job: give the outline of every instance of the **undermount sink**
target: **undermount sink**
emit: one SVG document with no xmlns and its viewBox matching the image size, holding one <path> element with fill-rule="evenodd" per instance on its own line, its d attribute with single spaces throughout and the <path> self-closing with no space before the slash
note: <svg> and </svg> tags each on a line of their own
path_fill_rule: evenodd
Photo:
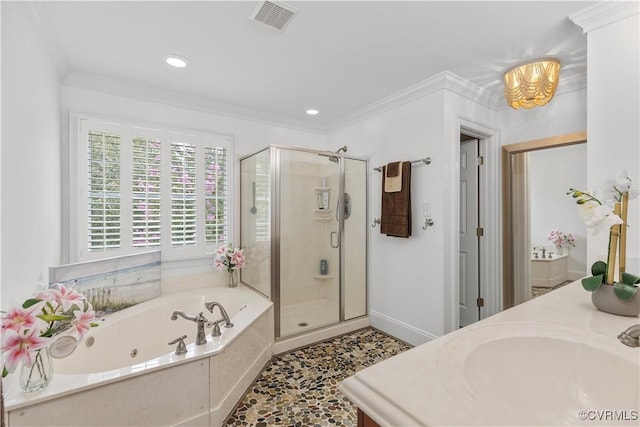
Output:
<svg viewBox="0 0 640 427">
<path fill-rule="evenodd" d="M 548 325 L 521 323 L 488 325 L 462 332 L 441 350 L 437 363 L 444 375 L 448 375 L 447 386 L 451 392 L 463 390 L 481 408 L 491 408 L 492 414 L 487 414 L 486 421 L 493 424 L 590 424 L 611 424 L 613 420 L 588 412 L 588 422 L 580 419 L 580 411 L 620 410 L 621 421 L 615 421 L 615 425 L 636 425 L 639 407 L 640 351 L 620 344 L 615 337 L 608 338 L 579 330 Z"/>
</svg>

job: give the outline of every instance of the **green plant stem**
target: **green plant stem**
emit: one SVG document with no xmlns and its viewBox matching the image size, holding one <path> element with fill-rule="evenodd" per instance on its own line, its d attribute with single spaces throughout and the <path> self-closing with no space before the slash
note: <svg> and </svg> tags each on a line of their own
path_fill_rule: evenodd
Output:
<svg viewBox="0 0 640 427">
<path fill-rule="evenodd" d="M 31 367 L 25 387 L 27 389 L 29 388 L 29 384 L 30 384 L 34 368 L 37 366 L 38 367 L 38 371 L 41 377 L 43 374 L 43 370 L 41 354 L 41 350 L 37 350 L 36 353 L 36 357 L 34 363 Z"/>
<path fill-rule="evenodd" d="M 607 265 L 606 272 L 606 284 L 613 285 L 614 281 L 615 266 L 616 254 L 618 247 L 618 240 L 620 233 L 620 225 L 616 224 L 610 227 L 610 231 L 608 253 Z M 620 209 L 621 211 L 620 203 L 616 203 L 614 209 L 614 214 L 620 217 Z"/>
</svg>

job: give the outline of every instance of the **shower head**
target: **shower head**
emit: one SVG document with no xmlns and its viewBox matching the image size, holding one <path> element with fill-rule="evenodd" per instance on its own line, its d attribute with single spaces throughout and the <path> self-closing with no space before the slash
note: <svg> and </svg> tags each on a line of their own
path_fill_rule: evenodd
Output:
<svg viewBox="0 0 640 427">
<path fill-rule="evenodd" d="M 329 161 L 330 161 L 334 163 L 338 163 L 339 161 L 338 162 L 338 157 L 334 156 L 330 156 L 328 157 Z"/>
<path fill-rule="evenodd" d="M 340 148 L 335 152 L 338 154 L 342 154 L 346 152 L 347 152 L 347 146 L 344 146 Z"/>
</svg>

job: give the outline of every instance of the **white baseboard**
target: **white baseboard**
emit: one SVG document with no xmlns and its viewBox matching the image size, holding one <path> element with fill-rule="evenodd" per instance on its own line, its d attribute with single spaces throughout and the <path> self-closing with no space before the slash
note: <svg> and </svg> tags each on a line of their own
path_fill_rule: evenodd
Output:
<svg viewBox="0 0 640 427">
<path fill-rule="evenodd" d="M 419 345 L 438 338 L 438 336 L 414 327 L 408 324 L 378 312 L 370 310 L 369 317 L 371 322 L 371 326 L 413 345 Z"/>
</svg>

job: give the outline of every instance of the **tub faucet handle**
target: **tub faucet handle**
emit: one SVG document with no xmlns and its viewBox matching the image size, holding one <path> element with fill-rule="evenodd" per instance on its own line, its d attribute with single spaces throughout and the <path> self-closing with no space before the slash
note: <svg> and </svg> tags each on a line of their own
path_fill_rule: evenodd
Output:
<svg viewBox="0 0 640 427">
<path fill-rule="evenodd" d="M 218 337 L 222 335 L 222 333 L 219 324 L 222 320 L 216 322 L 214 322 L 213 327 L 213 329 L 211 335 L 213 337 Z"/>
<path fill-rule="evenodd" d="M 187 338 L 187 334 L 177 338 L 169 342 L 168 345 L 172 345 L 177 343 L 177 345 L 175 353 L 177 355 L 182 355 L 187 353 L 187 349 L 185 344 L 183 340 Z"/>
</svg>

